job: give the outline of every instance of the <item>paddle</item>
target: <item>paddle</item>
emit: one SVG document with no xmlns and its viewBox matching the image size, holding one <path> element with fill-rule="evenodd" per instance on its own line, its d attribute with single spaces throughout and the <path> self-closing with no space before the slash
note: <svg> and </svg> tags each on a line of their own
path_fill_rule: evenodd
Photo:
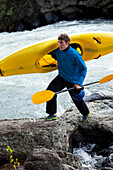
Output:
<svg viewBox="0 0 113 170">
<path fill-rule="evenodd" d="M 54 97 L 55 94 L 57 94 L 68 91 L 75 89 L 75 87 L 74 87 L 60 91 L 56 92 L 54 92 L 50 90 L 46 90 L 35 93 L 32 97 L 32 102 L 35 104 L 40 104 L 46 102 L 50 100 Z M 86 84 L 82 85 L 85 86 L 86 86 L 98 83 L 101 84 L 111 81 L 113 78 L 113 74 L 106 76 L 103 78 L 101 80 Z"/>
</svg>

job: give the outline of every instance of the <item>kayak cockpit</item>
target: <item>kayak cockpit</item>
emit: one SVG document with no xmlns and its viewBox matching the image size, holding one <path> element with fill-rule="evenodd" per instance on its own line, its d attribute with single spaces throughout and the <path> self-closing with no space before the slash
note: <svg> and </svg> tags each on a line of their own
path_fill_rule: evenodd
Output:
<svg viewBox="0 0 113 170">
<path fill-rule="evenodd" d="M 38 62 L 38 66 L 40 67 L 44 67 L 42 68 L 45 69 L 49 68 L 50 70 L 50 66 L 52 68 L 56 68 L 57 66 L 57 60 L 54 59 L 51 54 L 47 54 L 42 57 L 41 58 Z M 75 49 L 82 55 L 83 53 L 83 51 L 80 45 L 76 43 L 71 43 L 70 46 Z"/>
</svg>

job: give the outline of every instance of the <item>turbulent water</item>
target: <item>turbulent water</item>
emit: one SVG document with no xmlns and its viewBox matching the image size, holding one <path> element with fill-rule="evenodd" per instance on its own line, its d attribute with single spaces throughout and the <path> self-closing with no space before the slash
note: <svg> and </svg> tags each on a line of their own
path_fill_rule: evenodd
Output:
<svg viewBox="0 0 113 170">
<path fill-rule="evenodd" d="M 32 104 L 31 98 L 34 93 L 41 90 L 45 90 L 51 80 L 57 75 L 57 71 L 52 72 L 44 74 L 31 74 L 14 76 L 6 77 L 1 77 L 0 80 L 0 119 L 4 119 L 31 118 L 35 119 L 37 118 L 46 116 L 45 109 L 45 103 L 37 106 Z M 113 33 L 113 21 L 108 21 L 100 19 L 96 20 L 80 21 L 71 21 L 69 22 L 65 21 L 59 22 L 55 24 L 41 27 L 31 31 L 17 32 L 9 33 L 3 32 L 5 33 L 0 33 L 0 60 L 12 53 L 26 47 L 44 40 L 55 38 L 61 33 L 65 33 L 72 34 L 90 32 L 109 32 Z M 86 62 L 87 67 L 88 69 L 88 73 L 86 78 L 85 83 L 96 81 L 100 79 L 109 74 L 113 74 L 113 53 L 110 54 L 96 60 Z M 71 100 L 67 93 L 59 94 L 58 101 L 58 116 L 62 115 L 65 110 L 71 106 Z M 113 92 L 113 81 L 100 85 L 99 84 L 91 86 L 86 87 L 86 95 L 90 94 L 91 92 L 104 91 L 111 93 Z"/>
<path fill-rule="evenodd" d="M 86 146 L 81 148 L 81 146 L 78 150 L 78 148 L 74 148 L 74 150 L 73 154 L 74 154 L 81 160 L 82 164 L 82 170 L 100 170 L 102 166 L 102 162 L 107 158 L 100 155 L 99 156 L 95 154 L 97 153 L 95 153 L 92 157 L 91 154 L 89 154 L 93 149 L 95 146 L 95 144 L 91 144 L 93 145 Z"/>
</svg>

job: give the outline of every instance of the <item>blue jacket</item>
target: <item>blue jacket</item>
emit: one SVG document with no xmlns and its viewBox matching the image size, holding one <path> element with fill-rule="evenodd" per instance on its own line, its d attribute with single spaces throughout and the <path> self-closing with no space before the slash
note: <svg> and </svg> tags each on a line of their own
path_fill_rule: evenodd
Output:
<svg viewBox="0 0 113 170">
<path fill-rule="evenodd" d="M 56 55 L 56 57 L 58 64 L 59 75 L 67 81 L 72 83 L 73 85 L 78 84 L 82 86 L 84 80 L 87 72 L 87 68 L 84 61 L 83 61 L 82 57 L 77 50 L 73 49 L 70 45 L 69 48 L 69 49 L 65 51 L 60 50 L 59 48 L 51 52 L 51 54 Z"/>
</svg>

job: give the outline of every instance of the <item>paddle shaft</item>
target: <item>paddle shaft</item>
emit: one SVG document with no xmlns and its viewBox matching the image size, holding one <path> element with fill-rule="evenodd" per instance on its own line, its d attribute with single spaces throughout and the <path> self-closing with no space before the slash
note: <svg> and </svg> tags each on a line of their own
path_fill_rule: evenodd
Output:
<svg viewBox="0 0 113 170">
<path fill-rule="evenodd" d="M 71 87 L 73 88 L 65 89 L 54 93 L 57 94 L 68 91 L 76 89 L 74 88 L 76 87 Z M 94 84 L 99 83 L 99 81 L 95 81 L 95 82 L 84 84 L 83 87 L 86 86 Z"/>
<path fill-rule="evenodd" d="M 50 90 L 41 91 L 36 93 L 32 96 L 32 100 L 34 104 L 40 104 L 48 101 L 52 99 L 55 94 L 57 94 L 68 91 L 73 90 L 76 88 L 74 87 L 60 91 L 56 92 L 54 92 Z M 98 83 L 101 84 L 111 81 L 113 78 L 113 74 L 106 76 L 103 78 L 101 80 L 86 84 L 83 85 L 83 87 L 86 86 Z"/>
</svg>

